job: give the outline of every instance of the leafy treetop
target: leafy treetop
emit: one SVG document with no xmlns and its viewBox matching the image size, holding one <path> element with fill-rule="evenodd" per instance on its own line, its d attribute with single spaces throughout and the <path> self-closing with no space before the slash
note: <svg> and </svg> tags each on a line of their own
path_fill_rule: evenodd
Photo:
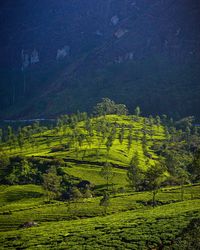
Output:
<svg viewBox="0 0 200 250">
<path fill-rule="evenodd" d="M 103 97 L 102 102 L 98 103 L 97 104 L 94 108 L 94 114 L 98 116 L 106 115 L 111 114 L 126 115 L 128 114 L 128 110 L 126 106 L 127 105 L 121 104 L 117 104 L 113 101 L 108 98 L 104 98 Z"/>
</svg>

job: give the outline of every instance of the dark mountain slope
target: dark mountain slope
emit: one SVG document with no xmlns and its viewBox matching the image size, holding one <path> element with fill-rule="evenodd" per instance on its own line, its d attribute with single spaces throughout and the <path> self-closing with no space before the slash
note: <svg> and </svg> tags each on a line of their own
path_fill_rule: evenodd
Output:
<svg viewBox="0 0 200 250">
<path fill-rule="evenodd" d="M 90 110 L 94 103 L 102 97 L 107 96 L 127 105 L 131 110 L 136 105 L 140 105 L 145 113 L 165 113 L 175 116 L 195 115 L 200 118 L 200 66 L 199 62 L 200 54 L 200 28 L 198 24 L 200 20 L 200 1 L 176 0 L 151 1 L 107 0 L 96 1 L 88 0 L 66 1 L 62 0 L 28 1 L 20 0 L 17 4 L 11 0 L 1 5 L 1 12 L 0 16 L 1 24 L 0 58 L 1 72 L 0 101 L 1 117 L 18 117 L 51 116 L 61 113 L 78 110 Z"/>
</svg>

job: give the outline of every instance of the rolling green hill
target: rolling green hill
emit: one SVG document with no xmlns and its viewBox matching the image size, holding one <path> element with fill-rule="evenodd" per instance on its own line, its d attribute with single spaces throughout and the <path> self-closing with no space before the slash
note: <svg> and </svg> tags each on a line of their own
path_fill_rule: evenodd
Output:
<svg viewBox="0 0 200 250">
<path fill-rule="evenodd" d="M 151 0 L 132 1 L 128 0 L 102 0 L 97 3 L 92 0 L 62 0 L 58 2 L 54 0 L 45 0 L 38 2 L 21 0 L 20 4 L 14 2 L 6 1 L 0 4 L 1 20 L 0 30 L 3 37 L 0 42 L 0 119 L 56 117 L 58 114 L 73 113 L 78 110 L 90 112 L 93 105 L 103 97 L 107 96 L 115 100 L 126 104 L 132 112 L 136 105 L 140 105 L 145 114 L 166 114 L 176 118 L 193 115 L 200 119 L 199 82 L 200 77 L 199 60 L 200 53 L 199 46 L 200 34 L 199 25 L 199 17 L 200 5 L 198 0 L 167 0 L 163 1 Z"/>
<path fill-rule="evenodd" d="M 88 117 L 84 112 L 76 115 L 59 117 L 56 124 L 45 127 L 36 123 L 20 128 L 16 132 L 9 127 L 3 134 L 4 139 L 0 146 L 1 150 L 0 161 L 1 170 L 0 203 L 0 249 L 145 249 L 189 249 L 188 247 L 195 246 L 199 250 L 200 186 L 195 171 L 190 170 L 193 157 L 191 148 L 198 144 L 198 131 L 188 128 L 181 131 L 172 126 L 171 120 L 150 117 L 146 118 L 139 115 L 109 115 Z M 132 189 L 126 173 L 137 163 L 136 171 L 145 175 L 142 191 L 137 192 Z M 177 123 L 179 127 L 190 124 L 190 117 Z M 163 161 L 166 165 L 161 175 L 152 170 L 161 171 L 158 167 Z M 169 158 L 169 151 L 177 157 Z M 167 127 L 162 120 L 171 125 Z M 141 177 L 138 173 L 134 172 L 136 176 Z M 137 156 L 137 161 L 132 160 Z M 196 160 L 198 166 L 198 154 Z M 187 170 L 183 164 L 187 164 Z M 158 177 L 154 181 L 154 175 Z M 193 182 L 192 176 L 196 178 Z M 151 182 L 153 186 L 149 186 Z"/>
<path fill-rule="evenodd" d="M 43 132 L 33 134 L 32 141 L 28 141 L 28 137 L 24 139 L 24 144 L 21 148 L 16 145 L 6 146 L 2 149 L 11 156 L 20 155 L 28 157 L 34 156 L 37 157 L 42 157 L 63 159 L 69 167 L 64 170 L 71 175 L 94 182 L 96 184 L 102 184 L 102 179 L 99 175 L 100 168 L 105 162 L 109 162 L 113 165 L 116 176 L 113 181 L 117 184 L 121 182 L 122 185 L 126 183 L 126 170 L 129 165 L 133 155 L 137 152 L 139 156 L 140 167 L 145 170 L 147 165 L 154 165 L 158 157 L 152 148 L 153 144 L 164 140 L 165 138 L 164 128 L 154 120 L 151 121 L 147 118 L 132 116 L 126 116 L 108 115 L 104 117 L 93 118 L 86 121 L 77 122 L 75 128 L 71 128 L 70 125 L 63 125 L 62 127 L 43 131 Z M 106 145 L 113 132 L 113 136 L 110 148 L 107 148 Z M 123 133 L 123 137 L 121 143 L 119 138 L 121 133 Z M 146 144 L 144 149 L 143 143 L 144 139 Z"/>
</svg>

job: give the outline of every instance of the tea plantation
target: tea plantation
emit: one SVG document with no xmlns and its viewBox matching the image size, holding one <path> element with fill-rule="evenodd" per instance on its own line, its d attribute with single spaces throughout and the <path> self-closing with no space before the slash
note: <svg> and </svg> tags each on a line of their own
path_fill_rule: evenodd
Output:
<svg viewBox="0 0 200 250">
<path fill-rule="evenodd" d="M 118 194 L 111 196 L 111 202 L 106 214 L 103 208 L 99 206 L 99 198 L 81 199 L 75 202 L 54 202 L 50 204 L 45 203 L 43 191 L 40 187 L 31 185 L 23 186 L 1 187 L 0 230 L 0 241 L 1 249 L 161 249 L 170 249 L 176 239 L 191 222 L 200 218 L 200 185 L 185 187 L 184 201 L 180 201 L 180 188 L 164 188 L 159 191 L 157 198 L 159 205 L 154 208 L 148 205 L 147 201 L 151 198 L 151 193 L 149 192 Z M 36 221 L 38 226 L 30 228 L 19 227 L 28 221 Z M 178 247 L 174 249 L 182 249 Z"/>
<path fill-rule="evenodd" d="M 70 116 L 61 116 L 55 125 L 44 127 L 37 122 L 32 125 L 16 129 L 9 127 L 2 135 L 0 161 L 0 249 L 133 249 L 200 249 L 200 190 L 198 165 L 199 160 L 196 148 L 200 145 L 198 131 L 184 127 L 188 119 L 175 124 L 170 120 L 162 120 L 158 117 L 145 118 L 138 115 L 105 115 L 88 118 L 84 113 Z"/>
</svg>

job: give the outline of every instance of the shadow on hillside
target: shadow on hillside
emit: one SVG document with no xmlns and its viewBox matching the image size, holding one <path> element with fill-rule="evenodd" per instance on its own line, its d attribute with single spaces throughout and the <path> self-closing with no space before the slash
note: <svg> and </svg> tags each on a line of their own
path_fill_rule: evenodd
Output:
<svg viewBox="0 0 200 250">
<path fill-rule="evenodd" d="M 20 200 L 30 198 L 39 198 L 43 195 L 40 193 L 31 191 L 25 192 L 27 191 L 15 191 L 17 192 L 11 191 L 13 192 L 6 192 L 5 197 L 6 195 L 6 201 L 9 202 L 19 201 Z"/>
</svg>

